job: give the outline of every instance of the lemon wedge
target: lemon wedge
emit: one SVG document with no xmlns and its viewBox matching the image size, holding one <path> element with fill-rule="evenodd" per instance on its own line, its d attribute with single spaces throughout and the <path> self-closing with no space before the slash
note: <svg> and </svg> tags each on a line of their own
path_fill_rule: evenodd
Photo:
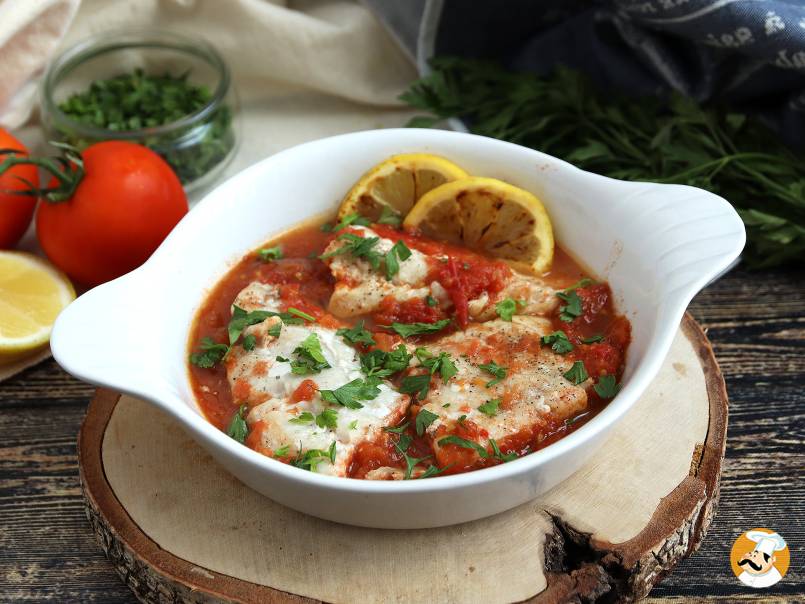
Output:
<svg viewBox="0 0 805 604">
<path fill-rule="evenodd" d="M 427 236 L 457 244 L 507 260 L 518 269 L 540 274 L 550 269 L 554 252 L 553 228 L 542 202 L 530 192 L 493 178 L 469 177 L 442 184 L 420 198 L 405 218 L 403 225 L 405 229 L 415 229 Z"/>
<path fill-rule="evenodd" d="M 467 173 L 463 169 L 446 159 L 436 155 L 421 153 L 394 155 L 375 166 L 365 173 L 347 194 L 342 202 L 338 212 L 338 221 L 350 214 L 359 214 L 377 222 L 385 210 L 403 218 L 418 200 L 428 192 L 444 183 L 467 177 Z"/>
<path fill-rule="evenodd" d="M 23 252 L 0 251 L 0 365 L 7 364 L 36 352 L 48 343 L 52 327 L 58 315 L 75 297 L 74 289 L 67 277 L 40 258 Z"/>
</svg>

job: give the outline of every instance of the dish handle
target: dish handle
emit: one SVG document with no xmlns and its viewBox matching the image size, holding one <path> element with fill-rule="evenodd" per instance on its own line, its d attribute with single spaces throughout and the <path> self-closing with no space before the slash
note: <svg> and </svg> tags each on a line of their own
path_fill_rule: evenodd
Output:
<svg viewBox="0 0 805 604">
<path fill-rule="evenodd" d="M 147 398 L 156 399 L 170 387 L 160 369 L 161 348 L 158 327 L 151 297 L 135 294 L 135 292 L 147 292 L 150 288 L 136 282 L 138 270 L 120 278 L 89 290 L 63 310 L 57 319 L 51 335 L 51 348 L 54 358 L 67 372 L 84 381 Z"/>
</svg>

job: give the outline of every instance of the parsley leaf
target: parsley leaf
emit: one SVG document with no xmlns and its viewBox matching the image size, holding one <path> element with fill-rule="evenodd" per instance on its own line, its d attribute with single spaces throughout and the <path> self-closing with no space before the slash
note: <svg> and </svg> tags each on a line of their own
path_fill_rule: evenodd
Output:
<svg viewBox="0 0 805 604">
<path fill-rule="evenodd" d="M 512 321 L 512 316 L 516 313 L 517 305 L 525 306 L 522 301 L 516 301 L 511 298 L 505 298 L 496 304 L 495 310 L 498 316 L 505 321 Z"/>
<path fill-rule="evenodd" d="M 501 399 L 490 399 L 485 403 L 479 406 L 478 410 L 490 417 L 497 415 L 501 403 Z"/>
<path fill-rule="evenodd" d="M 293 307 L 288 307 L 288 314 L 292 315 L 311 322 L 315 322 L 316 318 L 311 315 Z"/>
<path fill-rule="evenodd" d="M 416 478 L 419 479 L 429 478 L 435 476 L 445 471 L 452 466 L 447 466 L 443 468 L 439 468 L 433 465 L 430 465 L 423 474 L 422 474 Z"/>
<path fill-rule="evenodd" d="M 572 285 L 564 289 L 566 293 L 577 289 L 586 287 L 595 284 L 595 280 L 586 277 L 581 279 Z"/>
<path fill-rule="evenodd" d="M 289 445 L 285 445 L 279 448 L 278 448 L 273 451 L 273 457 L 283 457 L 287 455 L 289 450 Z"/>
<path fill-rule="evenodd" d="M 367 376 L 386 377 L 403 370 L 407 368 L 412 357 L 407 351 L 406 347 L 400 343 L 395 349 L 388 353 L 381 350 L 374 350 L 361 356 L 360 360 L 362 370 Z"/>
<path fill-rule="evenodd" d="M 493 361 L 486 364 L 480 364 L 478 367 L 494 376 L 494 378 L 484 385 L 488 388 L 499 383 L 507 377 L 508 368 L 506 367 L 500 366 Z"/>
<path fill-rule="evenodd" d="M 600 342 L 604 340 L 604 336 L 601 334 L 597 334 L 587 338 L 583 338 L 582 337 L 581 342 L 585 344 L 590 344 Z"/>
<path fill-rule="evenodd" d="M 403 338 L 407 338 L 416 335 L 432 333 L 438 332 L 450 324 L 451 319 L 447 318 L 433 323 L 424 323 L 418 322 L 405 324 L 396 322 L 391 323 L 390 328 Z"/>
<path fill-rule="evenodd" d="M 303 453 L 300 450 L 295 459 L 290 462 L 290 465 L 313 472 L 315 472 L 319 464 L 328 460 L 333 464 L 335 460 L 335 440 L 327 451 L 323 451 L 318 449 L 312 449 L 308 450 Z"/>
<path fill-rule="evenodd" d="M 311 333 L 292 351 L 298 358 L 291 361 L 291 367 L 292 373 L 299 375 L 307 375 L 320 372 L 324 369 L 330 368 L 331 366 L 323 355 L 319 339 L 316 333 Z"/>
<path fill-rule="evenodd" d="M 228 325 L 228 334 L 231 345 L 235 344 L 242 332 L 246 327 L 260 323 L 267 318 L 277 314 L 270 311 L 260 310 L 256 310 L 248 312 L 237 306 L 233 306 L 232 316 Z"/>
<path fill-rule="evenodd" d="M 349 253 L 355 258 L 366 260 L 374 270 L 379 269 L 382 255 L 373 249 L 379 241 L 379 237 L 363 237 L 350 233 L 344 233 L 338 236 L 338 240 L 344 241 L 345 244 L 330 252 L 320 255 L 319 258 L 323 260 L 335 256 Z"/>
<path fill-rule="evenodd" d="M 571 322 L 583 313 L 582 304 L 581 300 L 577 293 L 573 290 L 567 290 L 563 292 L 556 292 L 556 296 L 567 303 L 559 307 L 559 317 L 562 322 Z"/>
<path fill-rule="evenodd" d="M 241 405 L 237 412 L 232 417 L 226 431 L 227 435 L 242 444 L 243 444 L 248 434 L 248 427 L 244 418 L 244 414 L 246 410 L 246 405 Z"/>
<path fill-rule="evenodd" d="M 399 389 L 400 392 L 405 393 L 412 394 L 416 393 L 420 401 L 426 397 L 430 387 L 431 374 L 423 374 L 421 375 L 415 375 L 407 376 L 403 379 Z"/>
<path fill-rule="evenodd" d="M 436 307 L 438 304 L 437 300 L 430 295 L 427 295 L 425 301 L 426 299 L 426 304 L 430 307 Z"/>
<path fill-rule="evenodd" d="M 358 420 L 357 419 L 350 422 L 350 424 L 348 426 L 350 430 L 352 430 L 356 429 L 358 424 Z"/>
<path fill-rule="evenodd" d="M 411 479 L 414 468 L 421 462 L 431 457 L 430 455 L 419 458 L 412 457 L 407 454 L 407 450 L 410 445 L 412 440 L 410 436 L 402 434 L 399 440 L 395 445 L 399 452 L 403 455 L 406 462 L 406 468 L 404 476 L 405 481 Z"/>
<path fill-rule="evenodd" d="M 365 329 L 364 328 L 364 321 L 360 321 L 353 328 L 341 328 L 337 330 L 336 334 L 344 339 L 352 345 L 359 344 L 364 344 L 368 346 L 372 346 L 376 344 L 374 339 L 372 333 Z"/>
<path fill-rule="evenodd" d="M 563 376 L 568 380 L 575 385 L 581 384 L 583 382 L 589 377 L 582 361 L 575 361 L 571 369 L 564 373 Z"/>
<path fill-rule="evenodd" d="M 417 415 L 415 422 L 416 433 L 421 437 L 424 433 L 425 429 L 436 420 L 439 416 L 431 412 L 426 409 L 422 408 Z"/>
<path fill-rule="evenodd" d="M 250 334 L 243 338 L 242 343 L 243 348 L 248 351 L 252 351 L 255 347 L 256 343 L 256 335 Z"/>
<path fill-rule="evenodd" d="M 483 446 L 475 442 L 461 438 L 455 435 L 449 435 L 438 440 L 438 444 L 442 446 L 446 444 L 452 444 L 466 449 L 475 450 L 481 458 L 485 459 L 489 457 L 489 454 Z"/>
<path fill-rule="evenodd" d="M 421 365 L 427 369 L 431 375 L 439 372 L 444 382 L 446 382 L 456 375 L 458 371 L 455 365 L 448 354 L 444 352 L 440 352 L 436 357 L 425 348 L 420 347 L 414 351 Z"/>
<path fill-rule="evenodd" d="M 322 411 L 322 413 L 318 414 L 315 419 L 316 425 L 323 428 L 337 429 L 337 423 L 338 413 L 336 410 L 327 408 Z"/>
<path fill-rule="evenodd" d="M 620 389 L 620 385 L 616 383 L 616 378 L 612 375 L 604 375 L 599 379 L 598 383 L 594 385 L 595 392 L 602 398 L 608 399 L 616 396 Z"/>
<path fill-rule="evenodd" d="M 399 227 L 402 222 L 402 216 L 393 210 L 392 210 L 390 206 L 384 205 L 381 211 L 380 217 L 378 218 L 377 223 L 390 225 L 395 227 Z"/>
<path fill-rule="evenodd" d="M 506 454 L 502 453 L 495 439 L 490 438 L 489 441 L 493 451 L 493 457 L 505 463 L 513 460 L 517 459 L 518 455 L 514 451 Z"/>
<path fill-rule="evenodd" d="M 409 424 L 407 421 L 402 424 L 398 426 L 394 427 L 384 427 L 383 430 L 390 433 L 402 434 L 407 428 Z"/>
<path fill-rule="evenodd" d="M 559 330 L 547 335 L 541 337 L 541 341 L 542 345 L 550 345 L 553 351 L 559 354 L 565 354 L 573 350 L 573 346 L 566 334 L 563 330 Z"/>
<path fill-rule="evenodd" d="M 364 379 L 358 378 L 334 390 L 320 390 L 321 398 L 327 402 L 341 405 L 351 409 L 358 409 L 363 407 L 359 400 L 371 400 L 377 397 L 380 393 L 378 386 L 380 383 L 380 379 L 375 377 L 368 377 Z"/>
<path fill-rule="evenodd" d="M 272 336 L 276 338 L 280 336 L 281 332 L 282 324 L 281 322 L 277 322 L 269 327 L 267 331 L 268 335 Z"/>
<path fill-rule="evenodd" d="M 386 254 L 385 257 L 386 279 L 390 281 L 399 271 L 399 263 L 408 259 L 411 255 L 411 251 L 402 240 L 398 240 Z"/>
<path fill-rule="evenodd" d="M 210 337 L 203 337 L 199 345 L 201 352 L 197 352 L 191 353 L 189 359 L 192 364 L 202 368 L 211 368 L 224 358 L 229 349 L 227 345 L 214 342 Z"/>
<path fill-rule="evenodd" d="M 289 420 L 289 423 L 296 424 L 305 424 L 314 422 L 314 417 L 312 413 L 308 412 L 303 412 L 296 417 Z"/>
<path fill-rule="evenodd" d="M 284 258 L 282 250 L 280 246 L 275 246 L 275 247 L 259 249 L 257 253 L 261 260 L 268 262 Z"/>
</svg>

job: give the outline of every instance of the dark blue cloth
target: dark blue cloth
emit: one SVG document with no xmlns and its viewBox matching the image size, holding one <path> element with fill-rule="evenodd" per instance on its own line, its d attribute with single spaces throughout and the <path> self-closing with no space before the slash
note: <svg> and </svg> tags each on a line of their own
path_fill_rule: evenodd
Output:
<svg viewBox="0 0 805 604">
<path fill-rule="evenodd" d="M 679 91 L 701 102 L 725 103 L 737 110 L 758 114 L 790 144 L 805 148 L 805 0 L 513 0 L 470 2 L 463 0 L 444 0 L 433 54 L 497 59 L 510 69 L 544 74 L 560 63 L 587 72 L 597 85 L 631 96 Z"/>
</svg>

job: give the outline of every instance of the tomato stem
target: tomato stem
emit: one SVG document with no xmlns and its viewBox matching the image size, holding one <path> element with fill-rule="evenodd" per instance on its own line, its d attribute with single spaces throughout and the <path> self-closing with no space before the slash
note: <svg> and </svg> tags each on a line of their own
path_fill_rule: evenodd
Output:
<svg viewBox="0 0 805 604">
<path fill-rule="evenodd" d="M 44 170 L 58 181 L 56 186 L 38 188 L 27 179 L 14 175 L 16 179 L 26 184 L 29 189 L 17 190 L 2 190 L 4 194 L 33 196 L 42 198 L 51 203 L 57 203 L 67 201 L 72 197 L 79 185 L 85 173 L 83 161 L 79 152 L 76 148 L 64 143 L 50 142 L 63 151 L 61 156 L 39 158 L 30 156 L 26 153 L 17 149 L 0 149 L 0 156 L 6 156 L 0 164 L 0 177 L 15 165 L 34 165 Z"/>
</svg>

